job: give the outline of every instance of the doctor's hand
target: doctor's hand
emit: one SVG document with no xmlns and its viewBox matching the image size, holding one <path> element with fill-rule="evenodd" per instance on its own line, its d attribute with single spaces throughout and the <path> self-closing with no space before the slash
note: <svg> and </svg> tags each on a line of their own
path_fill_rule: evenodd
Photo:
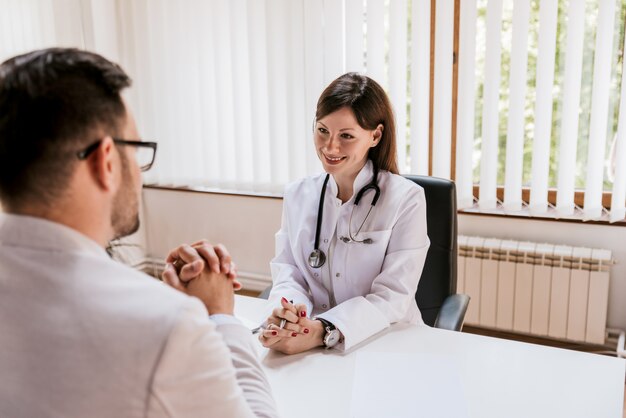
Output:
<svg viewBox="0 0 626 418">
<path fill-rule="evenodd" d="M 323 344 L 323 338 L 324 332 L 323 327 L 320 321 L 312 321 L 306 317 L 306 305 L 302 304 L 293 305 L 283 297 L 281 300 L 281 307 L 274 310 L 266 322 L 268 324 L 267 328 L 260 333 L 259 339 L 263 346 L 288 354 L 293 354 L 305 351 Z M 280 326 L 284 319 L 284 325 L 282 329 Z"/>
<path fill-rule="evenodd" d="M 306 305 L 302 304 L 292 305 L 284 296 L 281 300 L 281 307 L 273 309 L 272 313 L 266 320 L 266 325 L 274 324 L 280 328 L 280 324 L 284 322 L 283 328 L 298 333 L 304 333 L 305 328 L 299 325 L 298 322 L 299 318 L 306 317 Z"/>
<path fill-rule="evenodd" d="M 264 346 L 277 351 L 287 354 L 295 354 L 307 351 L 317 347 L 323 346 L 323 341 L 324 331 L 322 323 L 317 320 L 312 320 L 302 316 L 298 321 L 298 325 L 304 330 L 308 330 L 308 333 L 299 333 L 285 329 L 281 329 L 273 323 L 269 327 L 262 332 L 259 339 Z"/>
<path fill-rule="evenodd" d="M 229 253 L 224 246 L 220 244 L 214 246 L 204 239 L 190 245 L 184 244 L 170 251 L 166 259 L 166 264 L 171 264 L 174 269 L 179 280 L 177 284 L 184 287 L 190 281 L 198 276 L 207 264 L 212 272 L 226 274 L 232 281 L 233 286 L 235 290 L 239 290 L 242 286 L 240 282 L 236 280 L 237 275 L 236 266 Z"/>
</svg>

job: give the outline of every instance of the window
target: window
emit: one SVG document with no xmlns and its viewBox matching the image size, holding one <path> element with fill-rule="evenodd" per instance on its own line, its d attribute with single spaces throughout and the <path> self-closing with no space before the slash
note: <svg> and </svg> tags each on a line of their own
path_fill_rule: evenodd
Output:
<svg viewBox="0 0 626 418">
<path fill-rule="evenodd" d="M 316 101 L 324 87 L 344 71 L 367 72 L 388 90 L 397 116 L 400 171 L 455 179 L 460 207 L 472 211 L 621 221 L 626 216 L 626 126 L 626 114 L 620 114 L 623 84 L 622 77 L 626 0 L 423 0 L 190 0 L 182 3 L 172 0 L 100 1 L 84 0 L 9 0 L 0 17 L 0 59 L 32 49 L 59 44 L 93 49 L 122 64 L 136 83 L 127 96 L 144 137 L 157 139 L 160 151 L 153 169 L 145 176 L 146 183 L 280 193 L 285 183 L 321 170 L 312 145 L 312 124 Z"/>
<path fill-rule="evenodd" d="M 461 2 L 459 85 L 459 106 L 474 106 L 474 120 L 458 118 L 463 130 L 458 132 L 459 147 L 472 156 L 472 165 L 463 167 L 458 174 L 464 181 L 463 193 L 466 201 L 471 193 L 467 186 L 469 176 L 480 188 L 479 211 L 498 210 L 497 193 L 498 185 L 504 188 L 503 211 L 511 213 L 519 212 L 526 206 L 522 199 L 524 187 L 530 189 L 528 207 L 530 214 L 591 219 L 606 217 L 602 204 L 603 191 L 613 192 L 613 199 L 609 219 L 615 222 L 624 218 L 624 193 L 626 182 L 621 165 L 625 163 L 624 141 L 618 133 L 624 41 L 624 1 L 575 0 L 543 1 L 492 1 L 480 0 L 476 2 Z M 584 209 L 578 210 L 575 199 L 575 190 L 584 191 Z M 548 202 L 549 189 L 557 193 L 553 208 Z M 463 40 L 471 37 L 477 44 Z M 466 75 L 471 70 L 475 79 Z"/>
</svg>

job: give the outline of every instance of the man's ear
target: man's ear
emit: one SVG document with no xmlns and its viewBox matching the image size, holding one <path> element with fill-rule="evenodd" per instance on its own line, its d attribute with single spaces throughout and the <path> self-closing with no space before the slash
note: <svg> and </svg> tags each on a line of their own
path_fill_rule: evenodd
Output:
<svg viewBox="0 0 626 418">
<path fill-rule="evenodd" d="M 373 147 L 377 146 L 382 138 L 382 135 L 384 130 L 384 126 L 380 123 L 373 132 L 372 136 L 372 140 L 371 147 Z"/>
<path fill-rule="evenodd" d="M 115 159 L 117 158 L 115 150 L 115 145 L 111 137 L 108 136 L 103 139 L 98 147 L 94 152 L 90 160 L 91 164 L 92 172 L 98 184 L 102 189 L 107 191 L 112 190 L 115 186 Z"/>
</svg>

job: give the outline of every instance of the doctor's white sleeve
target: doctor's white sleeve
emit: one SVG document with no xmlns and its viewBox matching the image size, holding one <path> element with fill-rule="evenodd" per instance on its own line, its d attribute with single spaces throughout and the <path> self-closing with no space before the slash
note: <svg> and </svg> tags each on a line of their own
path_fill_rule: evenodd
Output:
<svg viewBox="0 0 626 418">
<path fill-rule="evenodd" d="M 313 310 L 313 304 L 309 296 L 309 287 L 296 263 L 292 250 L 292 245 L 289 232 L 288 206 L 290 203 L 286 192 L 285 194 L 281 226 L 281 229 L 276 233 L 275 238 L 276 255 L 270 263 L 273 286 L 269 298 L 269 302 L 270 308 L 279 307 L 281 298 L 284 297 L 296 304 L 305 304 L 307 315 Z"/>
<path fill-rule="evenodd" d="M 344 342 L 336 347 L 340 350 L 347 350 L 391 325 L 404 319 L 409 311 L 411 304 L 415 304 L 415 296 L 430 243 L 427 233 L 426 204 L 423 190 L 420 188 L 409 194 L 402 207 L 396 223 L 393 227 L 381 271 L 374 279 L 369 294 L 352 298 L 317 316 L 333 323 L 344 335 Z"/>
</svg>

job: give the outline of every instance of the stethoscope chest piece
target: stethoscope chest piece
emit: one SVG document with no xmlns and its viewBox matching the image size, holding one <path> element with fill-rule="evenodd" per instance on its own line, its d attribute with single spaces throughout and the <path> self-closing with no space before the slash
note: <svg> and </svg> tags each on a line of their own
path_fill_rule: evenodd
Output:
<svg viewBox="0 0 626 418">
<path fill-rule="evenodd" d="M 309 265 L 313 268 L 319 268 L 325 264 L 326 258 L 324 252 L 318 249 L 314 249 L 309 256 L 308 261 Z"/>
</svg>

